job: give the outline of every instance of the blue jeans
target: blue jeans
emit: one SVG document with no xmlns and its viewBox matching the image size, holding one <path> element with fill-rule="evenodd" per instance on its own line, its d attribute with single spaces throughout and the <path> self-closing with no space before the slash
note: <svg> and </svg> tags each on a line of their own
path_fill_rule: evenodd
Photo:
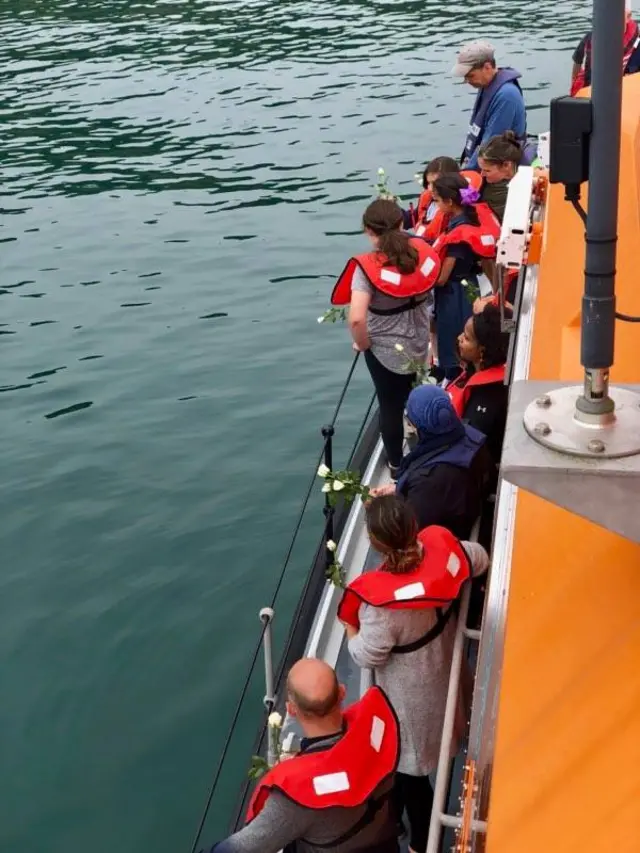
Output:
<svg viewBox="0 0 640 853">
<path fill-rule="evenodd" d="M 472 306 L 466 296 L 463 285 L 459 281 L 449 280 L 445 285 L 434 287 L 435 295 L 435 302 L 436 330 L 439 366 L 444 372 L 446 378 L 451 379 L 456 378 L 460 371 L 460 359 L 457 348 L 457 337 L 462 331 L 466 322 L 472 314 Z"/>
</svg>

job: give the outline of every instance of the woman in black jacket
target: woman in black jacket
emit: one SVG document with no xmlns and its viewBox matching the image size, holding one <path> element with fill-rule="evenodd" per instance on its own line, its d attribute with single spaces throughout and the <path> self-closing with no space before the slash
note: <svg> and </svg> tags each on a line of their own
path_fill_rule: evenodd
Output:
<svg viewBox="0 0 640 853">
<path fill-rule="evenodd" d="M 501 330 L 500 309 L 488 303 L 481 312 L 473 315 L 466 323 L 463 331 L 458 338 L 458 350 L 465 367 L 464 371 L 457 379 L 446 386 L 457 414 L 463 421 L 483 433 L 487 438 L 487 446 L 497 472 L 501 457 L 506 423 L 509 389 L 505 382 L 505 371 L 509 342 L 509 334 Z M 505 307 L 505 314 L 509 319 L 512 313 Z"/>
<path fill-rule="evenodd" d="M 373 496 L 396 492 L 407 500 L 417 517 L 419 529 L 435 524 L 445 527 L 461 540 L 467 540 L 481 511 L 491 467 L 491 461 L 485 446 L 485 436 L 473 427 L 465 426 L 457 415 L 447 393 L 438 386 L 427 384 L 415 388 L 409 396 L 407 403 L 407 417 L 416 429 L 418 439 L 415 447 L 401 462 L 397 483 L 373 491 Z"/>
</svg>

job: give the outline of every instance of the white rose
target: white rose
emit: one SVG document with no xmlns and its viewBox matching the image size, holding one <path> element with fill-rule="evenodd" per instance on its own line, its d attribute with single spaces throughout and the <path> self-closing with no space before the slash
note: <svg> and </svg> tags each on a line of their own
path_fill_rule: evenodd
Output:
<svg viewBox="0 0 640 853">
<path fill-rule="evenodd" d="M 335 552 L 337 548 L 337 546 L 336 542 L 332 540 L 328 540 L 326 543 L 326 548 L 331 552 Z"/>
<path fill-rule="evenodd" d="M 268 718 L 268 725 L 273 728 L 280 728 L 282 725 L 282 716 L 277 712 L 272 712 Z"/>
<path fill-rule="evenodd" d="M 321 316 L 317 318 L 317 322 L 320 324 L 322 324 L 325 320 L 324 316 Z"/>
<path fill-rule="evenodd" d="M 385 175 L 385 171 L 384 168 L 380 167 L 379 167 L 377 171 L 377 174 L 382 177 L 383 176 Z"/>
<path fill-rule="evenodd" d="M 330 471 L 329 467 L 325 464 L 321 464 L 318 469 L 317 474 L 319 477 L 326 478 L 330 472 Z"/>
<path fill-rule="evenodd" d="M 331 491 L 331 483 L 327 482 L 323 486 L 321 490 L 323 493 L 327 493 Z"/>
<path fill-rule="evenodd" d="M 396 343 L 394 347 L 396 351 L 400 353 L 404 352 L 404 346 L 398 343 Z"/>
<path fill-rule="evenodd" d="M 338 480 L 334 480 L 332 486 L 333 484 L 333 490 L 336 491 L 340 491 L 344 489 L 345 485 L 342 481 Z"/>
</svg>

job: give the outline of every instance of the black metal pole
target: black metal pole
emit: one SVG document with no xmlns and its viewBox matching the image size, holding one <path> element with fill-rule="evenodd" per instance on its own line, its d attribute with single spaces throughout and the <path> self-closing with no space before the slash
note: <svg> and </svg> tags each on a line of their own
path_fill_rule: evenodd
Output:
<svg viewBox="0 0 640 853">
<path fill-rule="evenodd" d="M 582 302 L 581 363 L 585 370 L 584 395 L 577 400 L 577 416 L 608 418 L 615 407 L 608 393 L 609 371 L 614 359 L 615 313 L 615 274 L 620 164 L 623 42 L 625 23 L 625 0 L 593 0 L 592 58 L 592 88 L 593 122 L 589 159 L 589 198 L 586 237 L 585 289 Z"/>
<path fill-rule="evenodd" d="M 325 441 L 324 446 L 324 464 L 331 470 L 333 470 L 332 440 L 335 432 L 333 425 L 322 426 L 321 433 Z M 325 496 L 325 503 L 323 511 L 326 520 L 325 531 L 325 543 L 334 538 L 334 508 L 331 504 L 328 492 Z M 333 554 L 327 549 L 325 549 L 325 556 L 326 566 L 329 567 L 333 561 Z"/>
</svg>

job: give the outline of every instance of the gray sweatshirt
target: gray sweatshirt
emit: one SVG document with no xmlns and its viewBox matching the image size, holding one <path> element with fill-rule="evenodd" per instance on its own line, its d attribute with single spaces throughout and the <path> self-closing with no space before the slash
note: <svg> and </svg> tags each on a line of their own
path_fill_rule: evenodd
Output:
<svg viewBox="0 0 640 853">
<path fill-rule="evenodd" d="M 211 852 L 218 853 L 276 853 L 289 844 L 296 842 L 296 853 L 391 853 L 397 849 L 396 822 L 391 811 L 391 800 L 386 798 L 370 823 L 354 837 L 337 846 L 325 847 L 346 833 L 362 818 L 366 811 L 366 805 L 352 809 L 334 808 L 315 810 L 304 808 L 293 802 L 277 791 L 273 791 L 259 814 L 243 829 L 216 845 Z M 388 778 L 374 793 L 376 800 L 392 789 L 393 780 Z M 342 735 L 337 735 L 327 739 L 327 748 L 336 743 Z"/>
<path fill-rule="evenodd" d="M 349 643 L 349 652 L 358 666 L 374 669 L 375 682 L 385 691 L 399 718 L 401 741 L 401 753 L 398 771 L 413 776 L 426 776 L 436 769 L 441 739 L 456 625 L 456 618 L 451 618 L 441 634 L 430 643 L 418 650 L 407 654 L 392 654 L 391 649 L 396 645 L 405 645 L 422 637 L 435 625 L 437 617 L 434 610 L 392 610 L 363 604 L 359 608 L 360 631 Z M 471 676 L 465 663 L 463 671 L 454 732 L 453 755 L 457 752 L 466 724 L 467 702 L 470 698 Z M 483 574 L 488 568 L 489 558 L 483 547 L 476 543 L 462 542 L 463 546 L 468 555 L 474 577 Z"/>
</svg>

